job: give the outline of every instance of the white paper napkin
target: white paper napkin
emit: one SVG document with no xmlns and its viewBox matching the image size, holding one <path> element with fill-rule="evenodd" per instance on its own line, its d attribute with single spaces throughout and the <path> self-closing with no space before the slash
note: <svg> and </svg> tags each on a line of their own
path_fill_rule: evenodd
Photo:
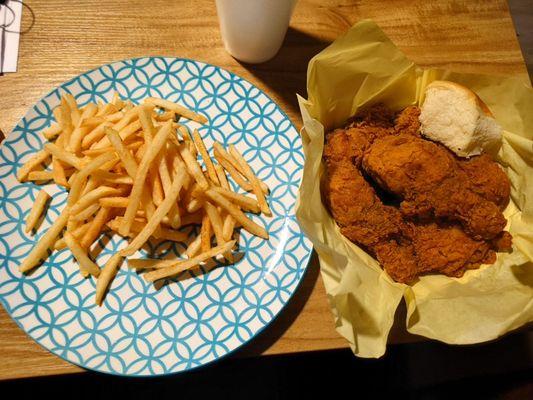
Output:
<svg viewBox="0 0 533 400">
<path fill-rule="evenodd" d="M 4 5 L 0 6 L 0 73 L 13 72 L 17 72 L 17 65 L 19 45 L 21 19 L 22 13 L 22 2 L 7 1 L 7 5 L 13 12 L 12 14 Z M 13 20 L 13 22 L 7 27 L 1 28 L 6 24 Z M 13 18 L 13 14 L 14 12 L 14 21 Z"/>
</svg>

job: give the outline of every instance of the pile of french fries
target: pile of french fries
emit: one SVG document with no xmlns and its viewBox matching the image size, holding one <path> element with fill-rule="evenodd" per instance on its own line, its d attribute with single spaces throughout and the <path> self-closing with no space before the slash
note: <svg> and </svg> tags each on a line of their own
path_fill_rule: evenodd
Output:
<svg viewBox="0 0 533 400">
<path fill-rule="evenodd" d="M 56 122 L 42 132 L 48 142 L 18 170 L 17 177 L 20 182 L 34 181 L 41 184 L 51 180 L 68 190 L 67 204 L 59 216 L 42 236 L 18 269 L 25 274 L 47 257 L 49 249 L 61 250 L 68 247 L 77 261 L 82 275 L 96 277 L 96 304 L 101 305 L 105 294 L 125 257 L 133 256 L 150 238 L 184 242 L 188 235 L 179 228 L 192 224 L 201 224 L 200 233 L 189 244 L 183 257 L 170 260 L 150 259 L 128 259 L 128 265 L 137 270 L 147 270 L 144 279 L 153 282 L 201 265 L 213 257 L 232 263 L 236 244 L 235 231 L 240 227 L 261 238 L 268 239 L 267 231 L 248 217 L 244 212 L 271 214 L 266 198 L 269 188 L 255 174 L 244 158 L 233 145 L 226 149 L 219 143 L 214 144 L 213 161 L 197 129 L 190 131 L 178 121 L 182 117 L 205 125 L 207 118 L 170 101 L 150 97 L 138 106 L 115 95 L 110 103 L 90 103 L 80 108 L 71 94 L 65 94 L 54 112 Z M 127 245 L 109 259 L 102 269 L 91 259 L 90 252 L 92 246 L 106 229 L 129 239 Z M 39 193 L 26 220 L 26 232 L 33 232 L 41 219 L 50 197 L 43 188 Z M 253 193 L 254 198 L 231 190 L 226 173 L 245 191 Z M 198 156 L 202 159 L 205 169 L 199 163 Z M 212 247 L 213 235 L 216 246 Z"/>
</svg>

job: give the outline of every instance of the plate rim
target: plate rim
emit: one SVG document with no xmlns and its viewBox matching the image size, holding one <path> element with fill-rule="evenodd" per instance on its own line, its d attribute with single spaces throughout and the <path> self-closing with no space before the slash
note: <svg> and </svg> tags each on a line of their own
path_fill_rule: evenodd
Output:
<svg viewBox="0 0 533 400">
<path fill-rule="evenodd" d="M 303 237 L 303 241 L 307 242 L 309 249 L 307 253 L 302 259 L 303 270 L 295 287 L 281 307 L 273 317 L 269 321 L 256 331 L 254 335 L 233 349 L 218 357 L 204 363 L 180 370 L 155 374 L 135 374 L 119 373 L 115 371 L 104 371 L 82 365 L 80 363 L 69 360 L 62 355 L 48 348 L 43 344 L 31 337 L 18 320 L 12 317 L 5 304 L 4 295 L 0 295 L 0 303 L 8 316 L 29 339 L 50 354 L 70 364 L 74 365 L 87 371 L 114 376 L 134 378 L 151 378 L 164 377 L 186 373 L 200 370 L 223 360 L 239 351 L 241 351 L 252 342 L 277 320 L 280 315 L 286 308 L 293 298 L 295 294 L 300 288 L 308 272 L 311 257 L 314 251 L 314 245 L 307 237 L 295 215 L 294 220 L 298 226 Z M 98 66 L 80 73 L 70 79 L 59 84 L 47 92 L 31 105 L 13 127 L 5 136 L 0 145 L 0 147 L 4 147 L 5 143 L 26 117 L 28 113 L 34 109 L 38 103 L 51 96 L 57 91 L 59 94 L 60 88 L 69 93 L 70 92 L 64 88 L 80 77 L 91 73 L 110 65 L 145 59 L 170 59 L 202 64 L 222 70 L 234 77 L 241 79 L 260 91 L 271 102 L 278 108 L 284 118 L 288 120 L 302 141 L 300 133 L 285 111 L 277 102 L 272 99 L 270 95 L 247 79 L 225 68 L 203 61 L 196 60 L 184 57 L 178 57 L 158 55 L 135 57 L 112 61 Z M 295 200 L 295 208 L 299 197 L 299 190 Z M 302 177 L 298 186 L 300 188 L 303 177 Z M 305 155 L 302 150 L 304 157 L 305 163 Z"/>
</svg>

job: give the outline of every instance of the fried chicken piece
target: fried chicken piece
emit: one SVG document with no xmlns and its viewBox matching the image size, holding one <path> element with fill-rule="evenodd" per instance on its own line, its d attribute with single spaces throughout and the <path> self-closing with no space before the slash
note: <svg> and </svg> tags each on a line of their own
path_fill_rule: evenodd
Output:
<svg viewBox="0 0 533 400">
<path fill-rule="evenodd" d="M 465 172 L 468 177 L 470 190 L 476 193 L 485 199 L 494 203 L 502 210 L 507 206 L 510 198 L 510 183 L 506 174 L 500 166 L 487 154 L 482 155 L 466 159 L 458 159 L 459 167 Z"/>
<path fill-rule="evenodd" d="M 475 239 L 492 239 L 501 233 L 506 224 L 506 220 L 497 205 L 485 199 L 469 188 L 471 184 L 467 174 L 463 172 L 450 152 L 429 141 L 410 135 L 385 136 L 376 140 L 363 157 L 363 169 L 384 188 L 402 198 L 401 211 L 407 217 L 432 217 L 443 218 L 460 222 L 468 233 Z"/>
<path fill-rule="evenodd" d="M 394 129 L 396 134 L 407 134 L 415 136 L 420 136 L 420 125 L 419 116 L 421 111 L 419 107 L 411 106 L 406 108 L 399 113 L 395 119 L 395 124 Z"/>
<path fill-rule="evenodd" d="M 413 245 L 409 242 L 393 240 L 380 243 L 374 247 L 374 252 L 377 259 L 380 263 L 382 267 L 394 281 L 408 284 L 414 282 L 421 273 Z"/>
<path fill-rule="evenodd" d="M 341 228 L 341 232 L 351 240 L 359 243 L 368 248 L 399 233 L 399 227 L 402 223 L 402 216 L 395 208 L 385 206 L 376 194 L 374 190 L 363 177 L 356 165 L 357 159 L 362 153 L 361 149 L 368 144 L 364 137 L 359 137 L 349 130 L 337 130 L 328 135 L 324 153 L 327 167 L 327 178 L 325 184 L 325 197 L 333 216 Z"/>
<path fill-rule="evenodd" d="M 426 224 L 417 224 L 413 241 L 414 248 L 418 262 L 419 273 L 440 273 L 454 277 L 461 277 L 467 269 L 477 268 L 483 263 L 495 263 L 495 253 L 491 248 L 490 244 L 482 240 L 475 240 L 470 237 L 458 226 L 440 226 L 435 223 L 430 223 Z"/>
<path fill-rule="evenodd" d="M 327 172 L 326 180 L 323 187 L 326 202 L 334 218 L 340 227 L 341 233 L 349 239 L 365 248 L 369 253 L 375 256 L 384 268 L 396 280 L 402 282 L 409 282 L 417 277 L 417 265 L 413 250 L 412 244 L 402 240 L 402 229 L 406 229 L 401 213 L 393 207 L 384 205 L 370 184 L 365 180 L 358 167 L 364 152 L 377 137 L 382 137 L 392 133 L 393 126 L 390 121 L 380 120 L 377 125 L 370 125 L 367 121 L 361 120 L 351 124 L 348 129 L 338 129 L 327 135 L 327 142 L 324 149 L 324 158 L 326 162 Z"/>
</svg>

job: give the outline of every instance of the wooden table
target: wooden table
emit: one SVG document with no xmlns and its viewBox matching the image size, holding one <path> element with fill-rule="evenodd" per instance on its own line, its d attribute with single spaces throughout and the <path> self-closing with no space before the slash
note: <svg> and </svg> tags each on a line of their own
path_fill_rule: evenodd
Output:
<svg viewBox="0 0 533 400">
<path fill-rule="evenodd" d="M 0 131 L 9 132 L 30 106 L 55 86 L 83 72 L 109 62 L 134 57 L 154 55 L 186 57 L 221 66 L 243 77 L 267 92 L 287 113 L 298 128 L 301 124 L 295 93 L 305 95 L 306 70 L 309 59 L 362 18 L 372 18 L 410 58 L 421 65 L 454 69 L 458 71 L 517 75 L 526 80 L 527 72 L 506 3 L 502 0 L 474 0 L 433 2 L 401 0 L 307 0 L 298 2 L 285 42 L 277 57 L 263 65 L 243 65 L 225 53 L 219 33 L 216 9 L 212 0 L 153 1 L 139 0 L 110 1 L 24 0 L 34 13 L 34 23 L 31 27 L 31 14 L 25 7 L 22 27 L 30 31 L 21 36 L 19 72 L 0 77 Z M 289 353 L 347 347 L 346 343 L 336 332 L 323 285 L 319 277 L 317 260 L 314 256 L 301 288 L 289 305 L 271 327 L 239 352 L 237 356 Z M 30 340 L 0 307 L 0 379 L 79 372 L 83 370 L 52 355 Z M 412 340 L 398 323 L 393 331 L 390 341 L 397 342 Z"/>
</svg>

